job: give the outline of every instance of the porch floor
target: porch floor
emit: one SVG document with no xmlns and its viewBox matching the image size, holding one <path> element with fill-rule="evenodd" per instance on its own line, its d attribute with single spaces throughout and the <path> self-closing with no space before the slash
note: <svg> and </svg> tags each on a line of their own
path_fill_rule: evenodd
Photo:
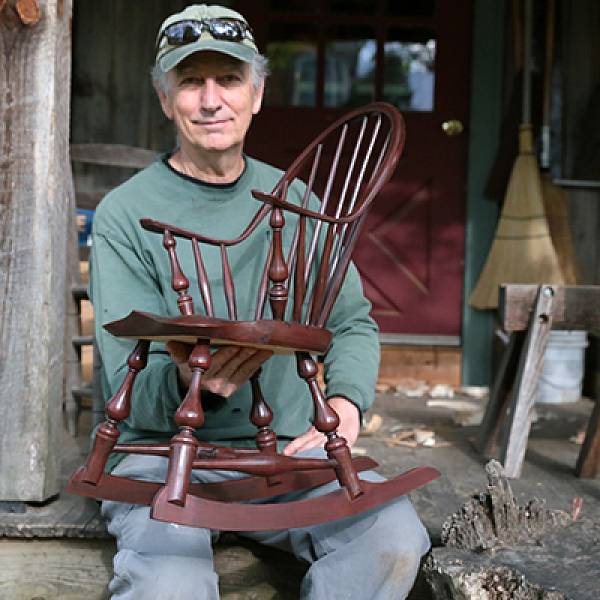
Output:
<svg viewBox="0 0 600 600">
<path fill-rule="evenodd" d="M 96 502 L 62 494 L 59 498 L 42 506 L 29 506 L 25 514 L 1 514 L 0 522 L 0 597 L 15 600 L 36 598 L 70 600 L 81 598 L 92 600 L 107 598 L 106 585 L 110 577 L 114 542 L 109 539 L 99 518 Z M 425 398 L 409 398 L 400 394 L 379 394 L 372 412 L 382 416 L 382 425 L 374 434 L 361 437 L 356 444 L 358 452 L 366 452 L 380 463 L 379 471 L 388 477 L 418 465 L 433 465 L 442 472 L 443 477 L 410 495 L 436 546 L 440 544 L 442 522 L 472 495 L 484 490 L 487 482 L 484 470 L 485 459 L 478 454 L 473 444 L 478 432 L 478 427 L 456 425 L 451 409 L 427 406 Z M 574 497 L 582 497 L 583 505 L 580 521 L 600 522 L 600 479 L 577 479 L 573 474 L 579 447 L 569 439 L 584 428 L 593 403 L 585 399 L 570 405 L 541 405 L 537 406 L 538 420 L 532 427 L 522 478 L 510 482 L 521 505 L 534 497 L 546 499 L 549 508 L 570 511 Z M 277 553 L 245 543 L 228 534 L 216 545 L 215 558 L 224 600 L 296 599 L 298 584 L 306 566 Z M 437 441 L 448 444 L 440 447 L 390 447 L 389 440 L 400 429 L 416 426 L 434 430 Z M 63 442 L 64 481 L 82 461 L 87 449 L 87 434 L 74 441 L 66 433 Z M 429 595 L 423 586 L 413 593 L 413 599 L 425 600 Z M 87 431 L 85 420 L 90 417 L 84 412 L 81 430 Z"/>
</svg>

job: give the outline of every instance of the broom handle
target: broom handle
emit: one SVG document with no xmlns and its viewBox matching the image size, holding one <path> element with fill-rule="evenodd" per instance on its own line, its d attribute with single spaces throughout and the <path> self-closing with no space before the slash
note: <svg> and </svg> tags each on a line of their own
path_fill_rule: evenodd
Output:
<svg viewBox="0 0 600 600">
<path fill-rule="evenodd" d="M 522 0 L 512 0 L 513 37 L 514 51 L 514 65 L 516 73 L 520 73 L 523 68 L 523 35 L 522 8 L 521 4 Z"/>
<path fill-rule="evenodd" d="M 543 119 L 541 137 L 541 147 L 540 166 L 545 169 L 550 166 L 550 128 L 551 108 L 552 86 L 552 74 L 554 47 L 555 29 L 555 0 L 547 0 L 546 36 L 545 43 L 545 56 L 544 73 L 543 96 Z"/>
<path fill-rule="evenodd" d="M 523 80 L 523 123 L 527 124 L 531 124 L 531 79 L 532 41 L 532 0 L 525 0 L 524 20 L 525 24 L 524 29 L 524 57 Z"/>
</svg>

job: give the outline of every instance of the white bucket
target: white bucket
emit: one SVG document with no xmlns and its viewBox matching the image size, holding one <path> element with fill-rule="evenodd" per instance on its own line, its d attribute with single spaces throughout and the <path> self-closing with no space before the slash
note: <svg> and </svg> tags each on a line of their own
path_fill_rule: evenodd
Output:
<svg viewBox="0 0 600 600">
<path fill-rule="evenodd" d="M 585 349 L 588 344 L 586 331 L 550 331 L 538 387 L 537 402 L 542 403 L 568 403 L 577 402 L 581 396 L 584 371 L 584 363 Z"/>
</svg>

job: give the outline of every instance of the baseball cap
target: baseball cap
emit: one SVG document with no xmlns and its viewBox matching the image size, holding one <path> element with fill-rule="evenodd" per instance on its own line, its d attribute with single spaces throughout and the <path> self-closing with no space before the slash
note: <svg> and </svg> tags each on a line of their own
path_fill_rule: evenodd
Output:
<svg viewBox="0 0 600 600">
<path fill-rule="evenodd" d="M 183 11 L 170 16 L 162 24 L 158 32 L 157 41 L 158 48 L 156 62 L 163 72 L 170 71 L 191 54 L 201 51 L 211 51 L 224 53 L 246 63 L 251 63 L 258 52 L 258 49 L 252 37 L 247 35 L 240 41 L 231 41 L 224 39 L 216 39 L 211 32 L 209 27 L 203 27 L 200 37 L 194 41 L 181 45 L 170 45 L 167 37 L 162 34 L 170 26 L 183 21 L 204 21 L 214 19 L 232 19 L 248 25 L 246 19 L 239 13 L 231 9 L 216 5 L 196 4 L 186 7 Z"/>
</svg>

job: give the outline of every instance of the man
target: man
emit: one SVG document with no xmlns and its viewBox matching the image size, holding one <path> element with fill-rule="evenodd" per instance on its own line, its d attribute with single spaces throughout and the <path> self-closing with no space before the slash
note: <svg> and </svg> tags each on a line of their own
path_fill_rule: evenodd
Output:
<svg viewBox="0 0 600 600">
<path fill-rule="evenodd" d="M 272 190 L 282 172 L 243 154 L 243 142 L 253 116 L 261 107 L 267 62 L 258 52 L 250 29 L 241 14 L 219 6 L 194 5 L 166 20 L 160 28 L 153 78 L 164 114 L 175 124 L 179 147 L 112 192 L 99 206 L 94 223 L 90 290 L 96 316 L 96 333 L 104 365 L 105 389 L 113 394 L 123 379 L 132 342 L 107 335 L 101 325 L 128 314 L 131 309 L 177 316 L 176 298 L 170 287 L 171 275 L 160 237 L 140 229 L 139 218 L 149 217 L 221 238 L 237 237 L 259 207 L 250 194 L 250 189 Z M 405 597 L 414 582 L 420 559 L 429 546 L 427 535 L 406 497 L 377 510 L 322 525 L 288 531 L 244 533 L 252 539 L 293 553 L 311 564 L 301 588 L 301 598 L 391 599 Z M 203 440 L 227 444 L 252 445 L 256 431 L 246 417 L 251 400 L 248 378 L 263 364 L 262 390 L 274 413 L 273 426 L 286 454 L 321 455 L 324 437 L 310 426 L 313 408 L 305 383 L 297 377 L 294 359 L 247 348 L 224 347 L 213 353 L 211 366 L 203 378 L 205 425 L 195 433 Z M 212 564 L 211 531 L 150 520 L 148 507 L 104 501 L 102 509 L 118 547 L 110 589 L 116 600 L 146 600 L 174 598 L 218 599 L 218 580 Z M 324 362 L 328 401 L 341 417 L 339 431 L 351 445 L 358 437 L 361 413 L 372 404 L 379 357 L 376 326 L 368 314 L 370 305 L 363 296 L 357 271 L 351 268 L 327 325 L 334 337 Z M 178 430 L 172 418 L 191 380 L 187 360 L 190 349 L 173 341 L 165 346 L 152 345 L 148 365 L 138 376 L 133 392 L 131 416 L 121 425 L 121 442 L 168 440 Z M 265 223 L 243 243 L 231 248 L 230 260 L 238 291 L 239 319 L 251 318 L 259 270 L 268 247 L 268 227 Z M 128 455 L 120 464 L 109 463 L 115 474 L 150 480 L 165 480 L 166 458 Z M 237 476 L 233 473 L 193 471 L 193 481 L 217 481 Z M 336 482 L 319 489 L 294 495 L 294 499 L 326 493 L 337 486 Z M 194 272 L 192 255 L 179 256 L 188 278 Z M 302 186 L 292 184 L 287 196 L 301 198 Z M 205 256 L 209 276 L 218 259 Z M 225 302 L 215 297 L 217 315 Z M 380 476 L 371 472 L 361 476 L 375 480 Z"/>
</svg>

